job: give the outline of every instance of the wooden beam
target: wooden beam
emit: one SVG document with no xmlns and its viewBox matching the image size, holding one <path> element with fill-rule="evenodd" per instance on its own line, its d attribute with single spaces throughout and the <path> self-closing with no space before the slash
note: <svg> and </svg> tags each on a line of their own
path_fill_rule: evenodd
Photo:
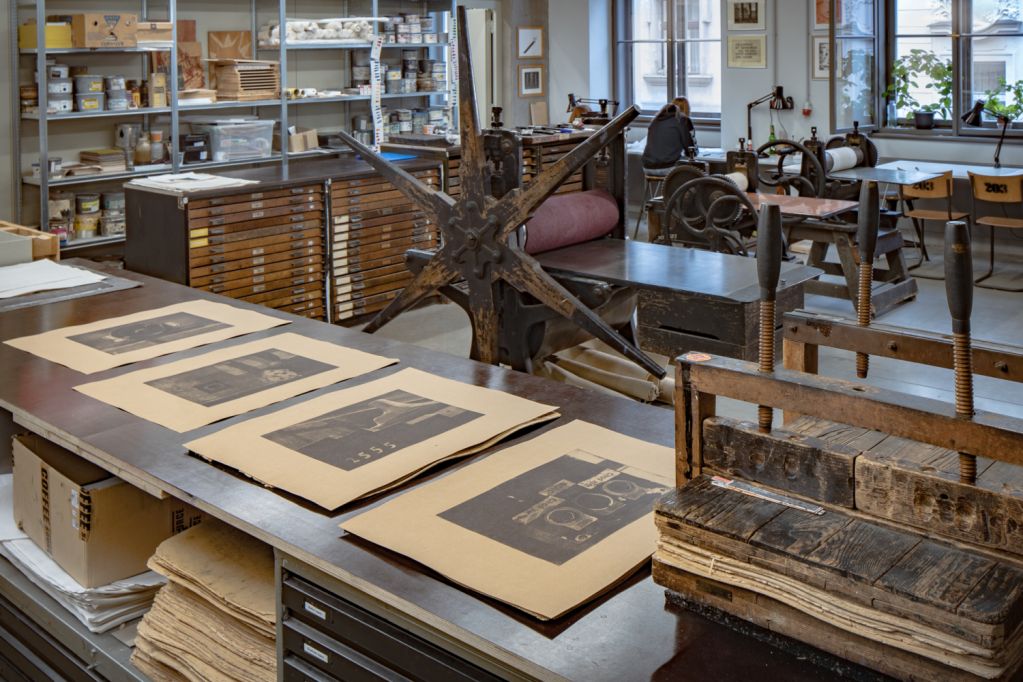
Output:
<svg viewBox="0 0 1023 682">
<path fill-rule="evenodd" d="M 682 375 L 687 377 L 690 391 L 728 397 L 756 404 L 763 404 L 907 438 L 949 449 L 983 456 L 1014 464 L 1023 464 L 1023 419 L 986 412 L 977 412 L 971 420 L 956 416 L 955 406 L 949 403 L 838 379 L 777 369 L 773 374 L 760 372 L 756 364 L 726 358 L 701 356 L 692 353 L 679 357 Z"/>
<path fill-rule="evenodd" d="M 857 327 L 853 321 L 799 311 L 785 314 L 783 321 L 784 344 L 786 349 L 791 345 L 821 346 L 885 357 L 950 369 L 952 368 L 952 334 L 943 334 L 874 323 L 870 328 Z M 973 369 L 975 374 L 1014 381 L 1023 382 L 1023 350 L 1018 347 L 973 340 Z M 786 368 L 795 369 L 799 367 L 786 363 Z"/>
</svg>

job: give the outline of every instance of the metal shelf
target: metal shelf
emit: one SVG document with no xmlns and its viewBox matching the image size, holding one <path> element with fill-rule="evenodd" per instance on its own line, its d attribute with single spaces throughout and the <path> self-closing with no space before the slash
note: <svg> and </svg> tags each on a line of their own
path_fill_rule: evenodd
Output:
<svg viewBox="0 0 1023 682">
<path fill-rule="evenodd" d="M 113 180 L 125 179 L 169 172 L 173 169 L 170 164 L 161 164 L 156 166 L 147 166 L 142 169 L 112 173 L 101 173 L 86 175 L 57 178 L 51 178 L 48 183 L 48 187 L 54 187 L 95 183 Z M 33 177 L 23 177 L 23 183 L 35 186 L 41 186 L 41 179 Z"/>
<path fill-rule="evenodd" d="M 317 42 L 309 41 L 307 42 L 301 42 L 289 43 L 285 46 L 287 50 L 327 50 L 350 49 L 368 49 L 372 47 L 372 43 L 363 42 L 327 41 Z M 280 51 L 280 45 L 274 45 L 272 46 L 259 46 L 258 51 Z"/>
<path fill-rule="evenodd" d="M 144 46 L 146 47 L 92 48 L 45 48 L 45 53 L 49 55 L 72 54 L 85 54 L 96 53 L 100 54 L 121 53 L 125 53 L 129 54 L 136 53 L 147 54 L 145 53 L 168 51 L 170 46 Z M 18 51 L 23 55 L 36 55 L 38 51 L 36 48 L 23 48 Z"/>
<path fill-rule="evenodd" d="M 118 235 L 100 236 L 90 238 L 76 239 L 68 241 L 60 247 L 61 252 L 64 253 L 99 245 L 119 243 L 125 241 L 125 234 Z"/>
<path fill-rule="evenodd" d="M 160 107 L 156 108 L 145 108 L 108 111 L 110 110 L 59 113 L 55 113 L 46 115 L 46 120 L 50 122 L 62 120 L 66 120 L 100 118 L 108 118 L 166 113 L 171 111 L 171 107 Z M 20 117 L 24 120 L 41 120 L 41 113 L 25 113 Z"/>
<path fill-rule="evenodd" d="M 255 107 L 274 106 L 280 106 L 281 99 L 266 99 L 264 100 L 238 101 L 220 101 L 213 103 L 194 105 L 182 105 L 179 101 L 178 110 L 179 114 L 191 111 L 196 111 L 226 109 Z"/>
</svg>

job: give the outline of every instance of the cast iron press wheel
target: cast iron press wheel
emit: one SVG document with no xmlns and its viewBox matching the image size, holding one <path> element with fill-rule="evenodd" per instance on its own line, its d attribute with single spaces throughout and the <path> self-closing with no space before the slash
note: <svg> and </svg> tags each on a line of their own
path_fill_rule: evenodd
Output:
<svg viewBox="0 0 1023 682">
<path fill-rule="evenodd" d="M 818 158 L 803 145 L 793 140 L 781 139 L 761 145 L 756 151 L 758 158 L 762 158 L 770 148 L 774 148 L 777 154 L 777 164 L 761 162 L 758 168 L 758 179 L 761 184 L 775 188 L 777 192 L 787 194 L 789 187 L 795 187 L 800 196 L 822 197 L 825 189 L 825 172 Z M 797 153 L 809 160 L 811 167 L 809 178 L 799 174 L 793 174 L 784 170 L 787 158 Z"/>
<path fill-rule="evenodd" d="M 665 177 L 662 188 L 662 197 L 666 200 L 662 206 L 663 216 L 662 225 L 669 226 L 673 218 L 668 214 L 673 211 L 678 215 L 673 219 L 678 220 L 687 219 L 695 222 L 703 215 L 703 211 L 698 207 L 693 205 L 672 204 L 669 200 L 681 186 L 692 180 L 705 177 L 705 172 L 696 166 L 686 165 L 679 165 L 672 169 L 670 173 Z M 664 231 L 659 238 L 660 243 L 670 243 L 671 231 Z"/>
<path fill-rule="evenodd" d="M 748 255 L 743 236 L 755 228 L 757 213 L 748 196 L 729 179 L 719 176 L 702 176 L 688 181 L 673 193 L 666 204 L 667 233 L 673 241 L 706 243 L 711 251 L 740 255 Z"/>
</svg>

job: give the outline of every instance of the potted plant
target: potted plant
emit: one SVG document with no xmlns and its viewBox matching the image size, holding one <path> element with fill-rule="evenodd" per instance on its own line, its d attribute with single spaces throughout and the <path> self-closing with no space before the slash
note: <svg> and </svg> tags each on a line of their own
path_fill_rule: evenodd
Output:
<svg viewBox="0 0 1023 682">
<path fill-rule="evenodd" d="M 892 80 L 885 92 L 885 97 L 894 103 L 897 109 L 909 109 L 913 112 L 915 127 L 919 129 L 930 129 L 934 127 L 935 114 L 940 113 L 943 119 L 951 116 L 952 104 L 952 69 L 950 60 L 943 60 L 933 53 L 920 49 L 912 49 L 909 53 L 896 60 L 892 66 Z M 925 80 L 923 89 L 935 91 L 938 97 L 937 102 L 921 105 L 910 91 L 921 89 L 918 81 L 922 76 Z"/>
<path fill-rule="evenodd" d="M 985 93 L 986 109 L 990 112 L 995 114 L 1001 124 L 1005 119 L 1010 123 L 1023 116 L 1023 80 L 1019 80 L 1010 85 L 1003 77 L 998 88 Z"/>
</svg>

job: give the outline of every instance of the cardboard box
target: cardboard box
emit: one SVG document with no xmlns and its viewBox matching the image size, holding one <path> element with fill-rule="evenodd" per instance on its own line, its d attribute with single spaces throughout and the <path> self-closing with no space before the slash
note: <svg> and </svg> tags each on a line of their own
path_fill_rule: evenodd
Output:
<svg viewBox="0 0 1023 682">
<path fill-rule="evenodd" d="M 289 127 L 290 133 L 288 136 L 288 151 L 293 153 L 298 152 L 308 151 L 319 147 L 318 137 L 316 129 L 306 128 L 292 126 Z M 274 138 L 273 147 L 275 151 L 280 151 L 281 147 L 280 134 L 280 130 L 274 132 Z"/>
<path fill-rule="evenodd" d="M 32 255 L 32 244 L 30 239 L 23 236 L 6 232 L 0 232 L 0 267 L 30 262 L 33 260 Z"/>
<path fill-rule="evenodd" d="M 71 24 L 63 21 L 48 21 L 45 30 L 45 41 L 46 47 L 52 49 L 73 47 Z M 20 49 L 33 49 L 37 47 L 37 26 L 34 20 L 19 26 L 18 32 Z"/>
<path fill-rule="evenodd" d="M 19 527 L 74 579 L 85 587 L 97 587 L 147 571 L 146 562 L 163 540 L 200 522 L 203 514 L 184 502 L 169 498 L 160 500 L 113 476 L 109 472 L 34 434 L 26 434 L 13 437 L 14 486 L 14 518 Z"/>
<path fill-rule="evenodd" d="M 143 21 L 138 23 L 136 38 L 138 43 L 147 42 L 171 43 L 173 30 L 173 22 L 165 21 Z"/>
<path fill-rule="evenodd" d="M 72 43 L 75 48 L 84 48 L 137 47 L 137 29 L 138 19 L 136 14 L 116 13 L 88 13 L 72 15 Z"/>
<path fill-rule="evenodd" d="M 31 256 L 33 260 L 48 258 L 59 261 L 59 237 L 54 234 L 44 232 L 5 221 L 0 221 L 0 231 L 30 239 L 31 243 Z"/>
</svg>

